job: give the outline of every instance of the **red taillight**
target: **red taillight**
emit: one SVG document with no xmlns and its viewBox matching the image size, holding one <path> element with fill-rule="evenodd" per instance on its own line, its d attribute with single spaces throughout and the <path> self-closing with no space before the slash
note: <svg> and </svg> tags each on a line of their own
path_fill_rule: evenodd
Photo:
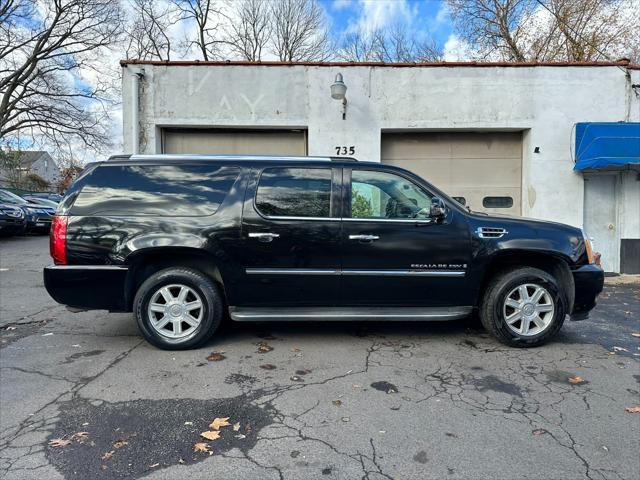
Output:
<svg viewBox="0 0 640 480">
<path fill-rule="evenodd" d="M 59 216 L 57 215 L 53 217 L 50 233 L 50 253 L 56 265 L 64 265 L 67 263 L 66 252 L 66 244 L 67 216 Z"/>
</svg>

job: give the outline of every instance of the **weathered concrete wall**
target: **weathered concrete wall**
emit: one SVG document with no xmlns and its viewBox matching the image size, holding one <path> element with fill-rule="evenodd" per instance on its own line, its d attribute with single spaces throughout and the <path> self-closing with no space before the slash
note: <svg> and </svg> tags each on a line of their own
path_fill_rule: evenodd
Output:
<svg viewBox="0 0 640 480">
<path fill-rule="evenodd" d="M 131 76 L 135 70 L 144 72 L 139 87 L 140 153 L 160 152 L 160 128 L 170 126 L 193 127 L 286 127 L 308 129 L 309 155 L 335 155 L 335 146 L 355 146 L 355 155 L 358 159 L 379 161 L 381 133 L 387 130 L 523 130 L 523 215 L 554 220 L 578 226 L 583 224 L 583 178 L 572 170 L 573 127 L 576 122 L 640 120 L 640 103 L 628 85 L 640 82 L 640 72 L 633 70 L 631 83 L 619 67 L 420 67 L 410 68 L 355 66 L 225 66 L 129 65 L 124 68 L 123 82 L 125 151 L 132 152 Z M 342 120 L 340 102 L 331 99 L 329 88 L 338 72 L 342 73 L 347 87 L 348 106 L 346 120 Z M 541 153 L 533 153 L 536 146 Z"/>
</svg>

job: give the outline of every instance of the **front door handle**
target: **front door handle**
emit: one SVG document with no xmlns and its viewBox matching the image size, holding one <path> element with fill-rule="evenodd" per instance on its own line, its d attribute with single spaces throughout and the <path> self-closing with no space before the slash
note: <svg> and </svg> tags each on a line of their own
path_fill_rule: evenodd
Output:
<svg viewBox="0 0 640 480">
<path fill-rule="evenodd" d="M 352 240 L 356 240 L 362 242 L 370 242 L 378 240 L 380 237 L 376 235 L 349 235 L 349 239 Z"/>
<path fill-rule="evenodd" d="M 255 238 L 259 240 L 257 241 L 268 243 L 266 242 L 271 242 L 274 238 L 278 238 L 280 235 L 276 233 L 264 232 L 251 232 L 248 234 L 249 238 Z"/>
</svg>

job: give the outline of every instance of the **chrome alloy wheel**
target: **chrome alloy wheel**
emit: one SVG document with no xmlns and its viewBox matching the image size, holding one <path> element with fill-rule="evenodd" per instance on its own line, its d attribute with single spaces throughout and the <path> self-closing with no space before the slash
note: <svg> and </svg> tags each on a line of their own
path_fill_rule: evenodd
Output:
<svg viewBox="0 0 640 480">
<path fill-rule="evenodd" d="M 204 314 L 203 303 L 198 293 L 188 286 L 180 284 L 173 284 L 160 287 L 152 296 L 148 308 L 148 313 L 150 324 L 159 334 L 172 339 L 179 339 L 187 337 L 194 333 L 202 321 Z"/>
<path fill-rule="evenodd" d="M 503 313 L 506 323 L 510 330 L 522 336 L 533 336 L 542 332 L 548 328 L 553 318 L 555 309 L 553 299 L 550 293 L 544 288 L 535 284 L 523 284 L 513 289 L 505 298 L 503 309 Z"/>
</svg>

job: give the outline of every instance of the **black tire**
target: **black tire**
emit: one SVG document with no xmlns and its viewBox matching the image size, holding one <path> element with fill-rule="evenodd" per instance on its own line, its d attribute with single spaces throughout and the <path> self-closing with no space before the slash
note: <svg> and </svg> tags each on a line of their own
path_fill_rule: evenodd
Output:
<svg viewBox="0 0 640 480">
<path fill-rule="evenodd" d="M 181 267 L 175 267 L 156 272 L 143 282 L 137 292 L 134 300 L 133 309 L 138 326 L 144 338 L 150 343 L 159 348 L 169 350 L 182 350 L 195 348 L 209 340 L 218 328 L 222 320 L 224 305 L 220 289 L 209 277 L 194 269 Z M 202 303 L 202 316 L 198 326 L 184 338 L 175 339 L 161 334 L 152 326 L 148 311 L 149 303 L 158 290 L 165 286 L 177 284 L 185 285 L 198 294 Z"/>
<path fill-rule="evenodd" d="M 501 272 L 492 279 L 484 292 L 479 311 L 481 321 L 485 329 L 503 343 L 512 347 L 534 347 L 539 346 L 547 342 L 556 335 L 563 325 L 567 310 L 567 301 L 555 278 L 546 272 L 532 267 L 517 267 Z M 514 289 L 523 284 L 532 284 L 543 287 L 550 295 L 554 308 L 553 315 L 546 328 L 536 335 L 523 336 L 515 332 L 507 325 L 503 308 L 506 297 Z"/>
</svg>

